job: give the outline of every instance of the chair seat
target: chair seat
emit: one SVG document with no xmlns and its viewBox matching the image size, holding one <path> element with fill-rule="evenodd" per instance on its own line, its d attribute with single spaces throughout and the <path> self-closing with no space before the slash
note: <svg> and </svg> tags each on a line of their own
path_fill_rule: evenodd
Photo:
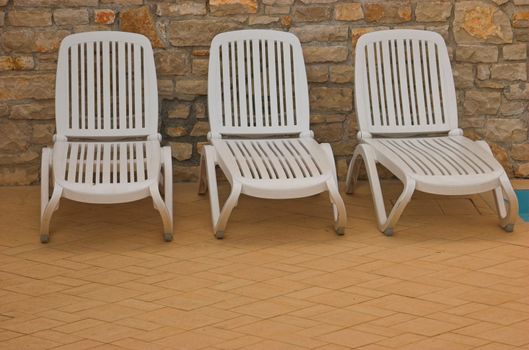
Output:
<svg viewBox="0 0 529 350">
<path fill-rule="evenodd" d="M 446 137 L 402 138 L 381 138 L 367 139 L 365 142 L 373 147 L 377 154 L 377 160 L 394 172 L 396 175 L 409 176 L 421 183 L 426 184 L 433 188 L 456 186 L 469 186 L 469 191 L 473 185 L 495 181 L 504 170 L 492 155 L 475 142 L 463 136 L 448 136 Z M 427 192 L 436 192 L 431 190 Z"/>
<path fill-rule="evenodd" d="M 230 181 L 234 180 L 246 185 L 247 191 L 243 189 L 243 193 L 253 192 L 248 187 L 258 190 L 259 193 L 250 193 L 258 197 L 290 198 L 292 193 L 299 189 L 313 186 L 319 188 L 306 196 L 321 192 L 321 187 L 332 174 L 332 169 L 321 147 L 313 138 L 300 138 L 262 139 L 229 139 L 211 140 L 217 152 L 218 163 Z M 273 196 L 263 195 L 263 192 L 274 192 Z"/>
<path fill-rule="evenodd" d="M 56 142 L 53 149 L 53 168 L 56 181 L 63 187 L 65 192 L 64 196 L 70 199 L 96 203 L 112 203 L 136 200 L 149 196 L 149 186 L 157 184 L 160 168 L 160 145 L 158 141 L 133 141 L 129 142 Z"/>
</svg>

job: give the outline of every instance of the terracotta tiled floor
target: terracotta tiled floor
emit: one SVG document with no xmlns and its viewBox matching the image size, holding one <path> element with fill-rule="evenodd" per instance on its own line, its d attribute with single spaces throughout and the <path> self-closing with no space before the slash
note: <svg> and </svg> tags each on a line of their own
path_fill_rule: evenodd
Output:
<svg viewBox="0 0 529 350">
<path fill-rule="evenodd" d="M 529 348 L 529 224 L 519 222 L 513 234 L 507 234 L 498 227 L 489 197 L 443 198 L 418 194 L 406 211 L 393 238 L 385 237 L 376 230 L 368 184 L 362 182 L 355 196 L 345 195 L 349 217 L 346 235 L 338 238 L 332 230 L 330 205 L 325 195 L 299 200 L 277 201 L 242 198 L 232 217 L 224 241 L 215 240 L 211 234 L 208 198 L 196 195 L 196 184 L 177 184 L 175 190 L 175 239 L 171 244 L 162 242 L 161 221 L 149 200 L 124 205 L 104 206 L 87 205 L 63 200 L 52 221 L 52 235 L 50 244 L 41 245 L 38 240 L 39 189 L 35 187 L 0 188 L 0 349 L 352 349 L 500 349 Z M 396 198 L 400 186 L 393 182 L 383 184 L 388 199 Z"/>
</svg>

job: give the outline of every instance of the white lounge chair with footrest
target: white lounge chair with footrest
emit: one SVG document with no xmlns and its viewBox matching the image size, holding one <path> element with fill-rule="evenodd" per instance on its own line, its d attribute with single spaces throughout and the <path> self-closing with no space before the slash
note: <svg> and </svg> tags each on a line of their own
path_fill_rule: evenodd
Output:
<svg viewBox="0 0 529 350">
<path fill-rule="evenodd" d="M 458 128 L 457 104 L 452 72 L 445 42 L 438 33 L 418 30 L 389 30 L 370 33 L 361 36 L 356 46 L 355 69 L 355 84 L 356 108 L 359 127 L 358 137 L 360 144 L 356 149 L 348 169 L 347 192 L 352 193 L 358 176 L 359 168 L 359 158 L 363 159 L 366 167 L 375 206 L 379 230 L 391 236 L 398 220 L 415 190 L 442 195 L 467 195 L 493 190 L 502 228 L 510 233 L 513 229 L 518 211 L 517 199 L 505 171 L 494 157 L 486 141 L 473 141 L 463 136 L 463 131 Z M 387 216 L 376 167 L 378 162 L 394 174 L 404 185 L 404 190 Z"/>
<path fill-rule="evenodd" d="M 172 164 L 170 147 L 160 147 L 161 136 L 158 132 L 158 105 L 157 82 L 152 48 L 148 39 L 141 35 L 122 32 L 88 32 L 68 36 L 62 41 L 59 52 L 56 85 L 56 132 L 53 148 L 44 148 L 42 156 L 41 203 L 41 242 L 46 243 L 49 239 L 49 227 L 52 214 L 57 208 L 61 197 L 88 203 L 117 203 L 134 201 L 151 196 L 155 207 L 161 213 L 164 229 L 164 240 L 172 240 L 173 225 L 172 212 Z M 163 184 L 164 198 L 160 195 L 159 184 Z M 49 194 L 50 179 L 53 185 L 51 198 Z"/>
<path fill-rule="evenodd" d="M 210 51 L 208 86 L 208 104 L 210 129 L 208 137 L 211 144 L 204 147 L 201 160 L 200 193 L 205 193 L 209 185 L 213 230 L 217 238 L 223 238 L 228 219 L 241 194 L 262 198 L 281 199 L 305 197 L 328 191 L 333 207 L 336 233 L 343 234 L 346 222 L 345 206 L 339 193 L 334 158 L 329 144 L 317 144 L 309 127 L 310 120 L 308 90 L 305 68 L 300 42 L 292 33 L 267 30 L 244 30 L 219 34 L 213 40 Z M 221 211 L 219 205 L 216 172 L 216 164 L 220 167 L 231 184 L 231 193 Z"/>
</svg>

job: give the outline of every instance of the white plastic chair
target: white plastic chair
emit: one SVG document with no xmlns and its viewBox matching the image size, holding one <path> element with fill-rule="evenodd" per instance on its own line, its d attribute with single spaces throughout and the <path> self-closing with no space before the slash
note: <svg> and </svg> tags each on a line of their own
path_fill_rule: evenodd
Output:
<svg viewBox="0 0 529 350">
<path fill-rule="evenodd" d="M 122 32 L 90 32 L 67 36 L 62 42 L 59 51 L 56 84 L 56 133 L 53 148 L 44 148 L 42 156 L 41 205 L 41 242 L 48 243 L 50 220 L 62 197 L 77 201 L 91 203 L 117 203 L 133 201 L 152 196 L 155 208 L 160 212 L 163 221 L 165 241 L 171 241 L 173 228 L 172 209 L 172 164 L 170 147 L 160 147 L 161 136 L 158 132 L 158 106 L 157 83 L 152 48 L 148 39 L 141 35 Z M 50 199 L 49 193 L 50 169 L 52 174 L 53 191 Z M 160 195 L 159 186 L 163 182 L 164 198 Z"/>
<path fill-rule="evenodd" d="M 214 234 L 219 239 L 223 238 L 228 219 L 241 193 L 259 198 L 281 199 L 305 197 L 328 191 L 333 205 L 336 232 L 343 235 L 346 222 L 345 206 L 338 190 L 335 164 L 330 144 L 317 144 L 309 127 L 309 98 L 304 61 L 300 42 L 293 34 L 269 30 L 244 30 L 219 34 L 213 40 L 210 51 L 208 83 L 208 101 L 210 132 L 207 137 L 212 144 L 205 146 L 202 154 L 199 193 L 204 194 L 209 186 L 212 218 Z M 230 194 L 221 211 L 219 205 L 215 165 L 220 166 L 232 186 Z"/>
<path fill-rule="evenodd" d="M 489 147 L 485 141 L 473 141 L 463 136 L 463 131 L 458 128 L 457 104 L 453 78 L 446 46 L 442 37 L 434 32 L 414 30 L 389 30 L 366 34 L 359 38 L 356 48 L 355 69 L 355 91 L 357 116 L 360 130 L 357 135 L 360 143 L 355 150 L 347 175 L 347 192 L 352 194 L 358 175 L 359 165 L 358 158 L 362 158 L 366 167 L 375 206 L 379 230 L 390 237 L 399 218 L 412 196 L 414 190 L 443 195 L 466 195 L 493 190 L 502 228 L 508 232 L 512 231 L 517 217 L 518 205 L 516 197 L 505 171 L 493 156 Z M 404 190 L 387 216 L 376 167 L 379 162 L 404 183 Z"/>
</svg>

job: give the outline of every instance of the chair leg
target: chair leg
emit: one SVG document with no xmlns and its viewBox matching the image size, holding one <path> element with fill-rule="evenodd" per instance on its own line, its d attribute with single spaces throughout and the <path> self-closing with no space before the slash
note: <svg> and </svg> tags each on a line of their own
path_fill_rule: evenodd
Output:
<svg viewBox="0 0 529 350">
<path fill-rule="evenodd" d="M 512 232 L 518 215 L 518 201 L 516 195 L 508 178 L 506 174 L 504 174 L 499 178 L 500 186 L 493 191 L 495 199 L 496 206 L 500 220 L 500 226 L 507 232 Z"/>
<path fill-rule="evenodd" d="M 171 241 L 172 239 L 173 225 L 171 212 L 161 195 L 159 189 L 157 185 L 152 185 L 150 188 L 150 193 L 153 200 L 153 204 L 155 209 L 159 212 L 162 219 L 163 226 L 164 232 L 164 241 Z"/>
<path fill-rule="evenodd" d="M 164 146 L 161 151 L 163 174 L 163 192 L 163 201 L 159 192 L 159 188 L 151 189 L 151 195 L 157 209 L 162 217 L 164 228 L 164 240 L 169 243 L 173 238 L 173 188 L 172 165 L 171 151 L 170 147 Z M 162 203 L 159 203 L 161 199 Z"/>
<path fill-rule="evenodd" d="M 42 149 L 41 166 L 41 218 L 47 205 L 49 201 L 50 173 L 51 168 L 52 150 L 46 147 Z"/>
<path fill-rule="evenodd" d="M 211 146 L 206 145 L 204 148 L 202 156 L 202 160 L 205 164 L 207 183 L 207 187 L 209 187 L 209 192 L 211 212 L 212 221 L 214 234 L 217 239 L 221 239 L 224 238 L 224 232 L 230 215 L 233 209 L 237 204 L 242 188 L 241 183 L 233 183 L 231 192 L 222 209 L 220 210 L 216 172 L 216 150 Z"/>
<path fill-rule="evenodd" d="M 500 219 L 500 226 L 507 232 L 512 232 L 518 215 L 518 200 L 510 182 L 506 174 L 504 173 L 499 177 L 500 186 L 493 190 L 497 212 Z M 482 140 L 474 141 L 490 154 L 493 155 L 491 148 L 486 142 Z M 505 204 L 505 197 L 507 197 L 507 207 Z"/>
<path fill-rule="evenodd" d="M 53 192 L 51 198 L 47 202 L 44 207 L 42 211 L 41 217 L 40 234 L 40 239 L 41 243 L 49 243 L 49 230 L 52 214 L 53 216 L 54 211 L 58 209 L 59 202 L 62 195 L 62 187 L 56 184 L 55 184 Z"/>
<path fill-rule="evenodd" d="M 333 205 L 334 225 L 335 232 L 339 235 L 343 235 L 345 232 L 345 228 L 347 221 L 347 217 L 345 205 L 340 195 L 336 182 L 328 180 L 327 186 L 329 193 L 330 198 Z"/>
<path fill-rule="evenodd" d="M 214 225 L 214 234 L 217 239 L 224 239 L 224 232 L 229 218 L 233 209 L 237 206 L 239 197 L 243 186 L 239 183 L 234 183 L 232 186 L 231 192 L 229 196 L 223 206 L 217 221 Z"/>
<path fill-rule="evenodd" d="M 372 150 L 368 145 L 360 144 L 355 150 L 350 166 L 355 166 L 352 162 L 357 160 L 360 156 L 364 161 L 373 198 L 379 230 L 387 236 L 393 235 L 393 231 L 395 226 L 412 196 L 415 189 L 415 181 L 409 178 L 404 181 L 404 189 L 390 212 L 389 216 L 387 216 L 375 160 L 376 156 Z"/>
<path fill-rule="evenodd" d="M 345 232 L 345 228 L 347 220 L 346 208 L 342 198 L 339 192 L 339 188 L 337 174 L 336 165 L 333 154 L 331 146 L 327 143 L 323 143 L 321 146 L 329 161 L 333 172 L 333 177 L 334 181 L 328 181 L 327 186 L 333 209 L 334 225 L 335 232 L 339 235 L 343 235 Z"/>
<path fill-rule="evenodd" d="M 358 152 L 354 152 L 352 159 L 349 165 L 346 180 L 346 193 L 349 194 L 353 194 L 356 187 L 360 169 L 361 162 L 359 160 L 359 154 Z"/>
<path fill-rule="evenodd" d="M 204 151 L 201 155 L 200 163 L 199 184 L 198 192 L 200 195 L 204 195 L 207 191 L 208 190 L 207 173 L 206 160 L 205 153 Z"/>
</svg>

